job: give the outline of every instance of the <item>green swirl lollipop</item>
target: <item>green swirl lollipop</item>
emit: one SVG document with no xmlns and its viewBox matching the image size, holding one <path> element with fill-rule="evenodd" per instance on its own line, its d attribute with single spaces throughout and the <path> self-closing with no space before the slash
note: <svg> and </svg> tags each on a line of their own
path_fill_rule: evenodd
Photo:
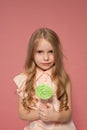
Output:
<svg viewBox="0 0 87 130">
<path fill-rule="evenodd" d="M 45 84 L 42 84 L 36 87 L 36 94 L 39 98 L 43 100 L 47 100 L 51 98 L 53 94 L 51 87 L 49 87 L 49 86 Z"/>
</svg>

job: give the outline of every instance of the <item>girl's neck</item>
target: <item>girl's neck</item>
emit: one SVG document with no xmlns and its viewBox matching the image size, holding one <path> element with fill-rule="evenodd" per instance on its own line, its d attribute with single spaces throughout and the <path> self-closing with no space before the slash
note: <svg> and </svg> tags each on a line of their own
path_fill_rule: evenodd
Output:
<svg viewBox="0 0 87 130">
<path fill-rule="evenodd" d="M 36 67 L 36 71 L 37 70 L 40 72 L 50 72 L 48 71 L 52 72 L 53 67 L 49 68 L 51 69 L 44 70 L 38 67 Z"/>
</svg>

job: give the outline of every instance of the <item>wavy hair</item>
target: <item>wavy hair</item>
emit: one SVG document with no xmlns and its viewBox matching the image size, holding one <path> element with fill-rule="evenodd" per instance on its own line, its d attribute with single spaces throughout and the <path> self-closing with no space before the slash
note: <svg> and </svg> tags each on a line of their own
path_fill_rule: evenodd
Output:
<svg viewBox="0 0 87 130">
<path fill-rule="evenodd" d="M 33 106 L 34 102 L 34 98 L 33 98 L 35 94 L 34 86 L 36 71 L 36 67 L 34 61 L 34 51 L 37 46 L 37 44 L 39 40 L 39 39 L 43 38 L 48 41 L 49 41 L 52 46 L 54 50 L 54 54 L 55 66 L 52 74 L 53 80 L 57 81 L 56 82 L 57 90 L 56 92 L 57 98 L 60 102 L 60 111 L 64 109 L 67 110 L 68 108 L 67 104 L 68 102 L 68 96 L 66 90 L 66 86 L 70 79 L 69 78 L 69 77 L 64 68 L 63 61 L 63 54 L 60 40 L 57 34 L 52 30 L 48 28 L 40 28 L 34 32 L 31 36 L 30 41 L 29 39 L 29 44 L 28 48 L 27 55 L 25 63 L 25 71 L 27 75 L 27 80 L 25 86 L 25 91 L 27 94 L 27 98 L 26 96 L 23 100 L 23 104 L 26 109 L 29 109 L 32 104 Z"/>
</svg>

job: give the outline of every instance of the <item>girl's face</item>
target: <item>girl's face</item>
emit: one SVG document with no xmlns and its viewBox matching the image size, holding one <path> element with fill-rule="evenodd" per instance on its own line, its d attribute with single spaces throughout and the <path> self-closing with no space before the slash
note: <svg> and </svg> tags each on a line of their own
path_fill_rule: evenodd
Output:
<svg viewBox="0 0 87 130">
<path fill-rule="evenodd" d="M 42 70 L 47 70 L 51 68 L 54 64 L 55 63 L 54 60 L 54 51 L 52 45 L 50 44 L 51 43 L 46 40 L 42 38 L 43 39 L 40 39 L 34 54 L 34 60 L 38 68 Z"/>
</svg>

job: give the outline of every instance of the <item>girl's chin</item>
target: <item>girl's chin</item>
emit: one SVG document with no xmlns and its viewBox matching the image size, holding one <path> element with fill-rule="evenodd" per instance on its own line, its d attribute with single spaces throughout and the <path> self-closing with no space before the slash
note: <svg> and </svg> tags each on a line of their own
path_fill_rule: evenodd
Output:
<svg viewBox="0 0 87 130">
<path fill-rule="evenodd" d="M 49 69 L 53 66 L 49 67 L 40 67 L 38 68 L 44 71 L 50 70 Z"/>
</svg>

